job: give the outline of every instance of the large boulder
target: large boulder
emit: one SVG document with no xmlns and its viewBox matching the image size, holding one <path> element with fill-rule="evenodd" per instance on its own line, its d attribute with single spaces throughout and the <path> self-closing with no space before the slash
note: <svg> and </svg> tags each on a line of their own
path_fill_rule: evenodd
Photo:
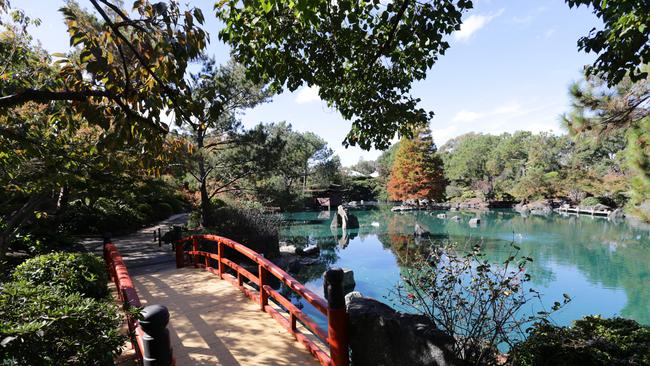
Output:
<svg viewBox="0 0 650 366">
<path fill-rule="evenodd" d="M 342 228 L 342 230 L 359 228 L 359 224 L 358 219 L 355 215 L 349 214 L 347 209 L 343 205 L 339 205 L 336 214 L 331 223 L 330 227 L 335 229 Z"/>
<path fill-rule="evenodd" d="M 547 216 L 553 212 L 553 203 L 549 200 L 540 200 L 532 202 L 526 204 L 520 203 L 514 206 L 515 210 L 523 215 L 529 215 Z"/>
<path fill-rule="evenodd" d="M 454 358 L 451 352 L 454 342 L 452 337 L 437 329 L 427 316 L 399 313 L 387 305 L 373 299 L 355 296 L 350 298 L 346 305 L 349 318 L 349 336 L 352 355 L 352 361 L 355 366 L 436 366 L 455 365 Z"/>
</svg>

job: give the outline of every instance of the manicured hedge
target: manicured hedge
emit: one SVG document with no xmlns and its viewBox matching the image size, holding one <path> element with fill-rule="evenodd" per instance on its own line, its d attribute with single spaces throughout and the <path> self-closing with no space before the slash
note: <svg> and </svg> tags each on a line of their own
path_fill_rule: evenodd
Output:
<svg viewBox="0 0 650 366">
<path fill-rule="evenodd" d="M 126 339 L 120 333 L 121 316 L 116 306 L 110 302 L 84 297 L 78 293 L 67 293 L 59 287 L 38 286 L 25 282 L 4 283 L 0 288 L 0 361 L 1 365 L 112 365 L 113 355 L 119 352 Z"/>
<path fill-rule="evenodd" d="M 56 252 L 32 258 L 17 266 L 12 275 L 15 281 L 27 283 L 33 285 L 44 285 L 58 288 L 68 294 L 79 293 L 84 296 L 98 299 L 105 298 L 108 293 L 108 277 L 104 263 L 101 257 L 87 253 L 76 253 Z"/>
<path fill-rule="evenodd" d="M 510 352 L 516 366 L 595 366 L 650 365 L 650 327 L 639 325 L 636 321 L 620 318 L 605 319 L 594 316 L 589 316 L 575 322 L 571 327 L 560 327 L 548 324 L 540 324 L 535 327 L 527 339 L 516 347 Z"/>
</svg>

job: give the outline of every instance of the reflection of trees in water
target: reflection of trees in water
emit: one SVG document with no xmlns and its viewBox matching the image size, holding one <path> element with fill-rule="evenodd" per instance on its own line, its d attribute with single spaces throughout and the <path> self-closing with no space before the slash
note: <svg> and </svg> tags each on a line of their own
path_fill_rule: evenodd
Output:
<svg viewBox="0 0 650 366">
<path fill-rule="evenodd" d="M 470 229 L 467 224 L 468 218 L 475 217 L 477 213 L 447 212 L 448 218 L 456 215 L 462 218 L 461 222 L 439 219 L 425 212 L 393 213 L 385 209 L 365 212 L 353 212 L 358 216 L 361 226 L 358 233 L 361 238 L 375 233 L 383 246 L 395 253 L 399 266 L 403 265 L 401 259 L 411 250 L 421 250 L 423 245 L 418 245 L 413 237 L 414 226 L 417 221 L 425 230 L 432 232 L 434 240 L 446 240 L 460 244 L 482 242 L 488 261 L 495 263 L 502 261 L 507 247 L 513 241 L 522 248 L 522 253 L 530 256 L 535 260 L 527 268 L 536 286 L 547 285 L 556 280 L 551 263 L 557 263 L 575 268 L 583 274 L 590 282 L 606 288 L 624 288 L 628 302 L 620 314 L 650 325 L 650 313 L 647 308 L 650 303 L 650 251 L 650 230 L 632 227 L 626 223 L 615 223 L 599 218 L 551 215 L 546 217 L 536 216 L 523 217 L 515 212 L 505 210 L 482 213 L 483 220 L 478 228 Z M 312 237 L 304 242 L 318 238 L 326 237 L 331 247 L 337 245 L 328 225 L 303 225 L 301 229 L 310 228 Z M 379 222 L 379 227 L 372 226 L 371 222 Z M 331 257 L 334 264 L 335 251 Z"/>
</svg>

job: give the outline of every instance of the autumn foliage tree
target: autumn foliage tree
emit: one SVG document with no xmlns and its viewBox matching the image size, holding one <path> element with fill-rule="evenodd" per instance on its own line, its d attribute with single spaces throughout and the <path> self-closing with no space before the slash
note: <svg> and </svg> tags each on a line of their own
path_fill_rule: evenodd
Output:
<svg viewBox="0 0 650 366">
<path fill-rule="evenodd" d="M 401 141 L 395 157 L 387 187 L 389 198 L 393 200 L 426 199 L 439 201 L 443 199 L 446 185 L 443 169 L 443 162 L 436 153 L 437 149 L 433 141 L 430 128 L 420 128 L 413 134 L 415 138 L 409 139 L 405 138 Z"/>
</svg>

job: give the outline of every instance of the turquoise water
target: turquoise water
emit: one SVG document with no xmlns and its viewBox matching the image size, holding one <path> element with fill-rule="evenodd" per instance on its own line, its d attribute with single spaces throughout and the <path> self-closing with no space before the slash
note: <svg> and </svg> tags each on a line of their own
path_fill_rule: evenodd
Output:
<svg viewBox="0 0 650 366">
<path fill-rule="evenodd" d="M 405 240 L 413 235 L 416 222 L 437 239 L 459 242 L 483 242 L 488 260 L 498 263 L 505 259 L 513 242 L 521 248 L 521 254 L 535 259 L 526 271 L 532 276 L 532 287 L 541 292 L 546 305 L 562 300 L 562 293 L 570 294 L 572 301 L 553 316 L 553 320 L 562 326 L 587 314 L 600 314 L 607 317 L 620 316 L 634 319 L 643 324 L 650 324 L 650 231 L 646 228 L 636 228 L 626 222 L 614 223 L 601 218 L 552 215 L 548 217 L 524 217 L 510 210 L 498 210 L 480 214 L 481 225 L 473 229 L 468 224 L 468 220 L 477 214 L 448 212 L 448 216 L 459 215 L 462 219 L 461 223 L 434 217 L 443 211 L 427 212 L 393 213 L 386 208 L 372 211 L 351 211 L 359 218 L 360 229 L 348 230 L 347 239 L 340 230 L 332 231 L 327 213 L 309 212 L 287 214 L 285 224 L 281 230 L 280 240 L 300 246 L 315 244 L 321 248 L 321 264 L 302 267 L 294 276 L 318 294 L 322 294 L 322 274 L 328 267 L 344 267 L 354 270 L 357 292 L 391 304 L 390 293 L 400 279 L 400 258 L 405 256 Z M 305 305 L 305 312 L 315 315 L 309 305 Z"/>
</svg>

